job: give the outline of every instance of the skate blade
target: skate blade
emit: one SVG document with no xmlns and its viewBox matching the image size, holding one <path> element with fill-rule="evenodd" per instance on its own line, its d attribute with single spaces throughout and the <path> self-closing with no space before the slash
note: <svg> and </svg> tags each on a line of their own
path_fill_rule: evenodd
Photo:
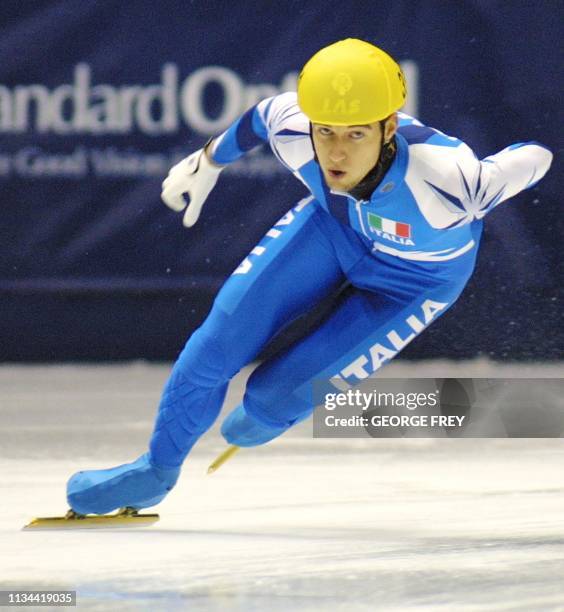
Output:
<svg viewBox="0 0 564 612">
<path fill-rule="evenodd" d="M 230 445 L 227 449 L 218 456 L 207 469 L 207 474 L 210 474 L 214 472 L 218 469 L 237 452 L 240 450 L 240 447 L 235 445 Z"/>
<path fill-rule="evenodd" d="M 33 529 L 37 530 L 58 529 L 89 529 L 139 527 L 149 526 L 157 522 L 160 518 L 158 514 L 139 514 L 138 511 L 132 508 L 122 508 L 116 514 L 100 515 L 81 515 L 70 509 L 64 517 L 43 517 L 35 518 L 28 524 L 23 527 L 24 530 Z"/>
</svg>

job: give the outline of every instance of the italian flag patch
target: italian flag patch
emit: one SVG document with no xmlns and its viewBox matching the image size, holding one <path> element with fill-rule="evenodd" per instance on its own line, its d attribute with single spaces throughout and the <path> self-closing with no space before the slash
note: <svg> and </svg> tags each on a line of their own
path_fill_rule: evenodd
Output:
<svg viewBox="0 0 564 612">
<path fill-rule="evenodd" d="M 409 224 L 397 222 L 389 219 L 387 219 L 373 213 L 368 213 L 368 220 L 371 228 L 390 234 L 392 234 L 404 238 L 411 238 L 411 227 Z"/>
</svg>

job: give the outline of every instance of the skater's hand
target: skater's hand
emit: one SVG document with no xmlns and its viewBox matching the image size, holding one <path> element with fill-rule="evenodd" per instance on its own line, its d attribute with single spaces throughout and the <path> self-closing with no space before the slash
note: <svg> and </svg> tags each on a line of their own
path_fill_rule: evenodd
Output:
<svg viewBox="0 0 564 612">
<path fill-rule="evenodd" d="M 134 462 L 103 470 L 93 470 L 77 472 L 69 480 L 67 486 L 67 497 L 70 507 L 79 514 L 104 514 L 121 507 L 145 508 L 160 503 L 176 483 L 180 472 L 180 468 L 165 468 L 157 466 L 151 462 L 150 456 L 148 452 Z"/>
<path fill-rule="evenodd" d="M 162 185 L 161 198 L 166 205 L 175 211 L 179 212 L 185 209 L 187 205 L 185 195 L 189 196 L 190 202 L 183 217 L 183 226 L 192 227 L 198 219 L 204 203 L 217 181 L 219 174 L 223 168 L 212 163 L 209 159 L 204 149 L 200 149 L 181 161 L 170 169 L 169 173 Z"/>
</svg>

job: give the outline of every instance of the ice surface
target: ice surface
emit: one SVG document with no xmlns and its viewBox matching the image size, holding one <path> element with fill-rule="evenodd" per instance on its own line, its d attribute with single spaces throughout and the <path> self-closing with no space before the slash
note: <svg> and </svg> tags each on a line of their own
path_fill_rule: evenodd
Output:
<svg viewBox="0 0 564 612">
<path fill-rule="evenodd" d="M 217 423 L 194 450 L 173 493 L 158 507 L 162 521 L 151 528 L 122 531 L 23 532 L 19 529 L 34 516 L 58 515 L 66 511 L 64 488 L 68 476 L 78 469 L 106 467 L 132 460 L 144 451 L 169 365 L 132 364 L 111 366 L 0 366 L 0 470 L 0 584 L 3 589 L 77 589 L 79 610 L 238 610 L 242 611 L 323 610 L 564 610 L 564 452 L 561 439 L 312 439 L 310 421 L 264 447 L 243 450 L 213 475 L 206 475 L 206 467 L 225 447 Z M 421 364 L 390 364 L 385 376 L 490 377 L 561 376 L 562 365 L 504 367 L 485 362 L 460 363 L 430 362 Z M 232 408 L 241 397 L 246 371 L 232 383 L 225 409 Z"/>
</svg>

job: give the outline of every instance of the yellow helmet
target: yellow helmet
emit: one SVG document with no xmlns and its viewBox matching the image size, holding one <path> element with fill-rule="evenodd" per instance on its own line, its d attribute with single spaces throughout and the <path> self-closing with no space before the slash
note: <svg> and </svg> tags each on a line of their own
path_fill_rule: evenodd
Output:
<svg viewBox="0 0 564 612">
<path fill-rule="evenodd" d="M 299 76 L 298 83 L 298 103 L 301 110 L 312 122 L 330 125 L 360 125 L 370 123 L 384 119 L 403 106 L 407 93 L 404 75 L 400 67 L 387 53 L 375 46 L 362 40 L 349 38 L 330 45 L 320 50 L 306 63 Z"/>
</svg>

